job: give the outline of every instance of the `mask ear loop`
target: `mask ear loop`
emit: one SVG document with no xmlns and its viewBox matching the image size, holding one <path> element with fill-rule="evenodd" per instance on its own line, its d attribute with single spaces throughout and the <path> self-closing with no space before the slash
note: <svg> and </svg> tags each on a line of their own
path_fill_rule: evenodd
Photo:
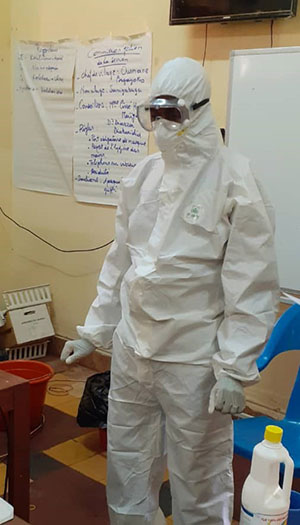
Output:
<svg viewBox="0 0 300 525">
<path fill-rule="evenodd" d="M 186 119 L 183 124 L 183 125 L 182 129 L 177 132 L 177 136 L 181 136 L 185 133 L 187 129 L 190 124 L 190 120 L 188 119 Z"/>
</svg>

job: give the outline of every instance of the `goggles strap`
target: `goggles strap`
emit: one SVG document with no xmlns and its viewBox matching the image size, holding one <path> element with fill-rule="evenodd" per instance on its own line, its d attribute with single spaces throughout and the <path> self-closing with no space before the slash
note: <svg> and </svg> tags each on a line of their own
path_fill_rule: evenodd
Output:
<svg viewBox="0 0 300 525">
<path fill-rule="evenodd" d="M 205 99 L 198 103 L 194 103 L 191 107 L 192 110 L 194 110 L 198 109 L 203 106 L 207 104 L 208 102 L 209 104 L 210 99 L 208 98 L 206 99 Z"/>
</svg>

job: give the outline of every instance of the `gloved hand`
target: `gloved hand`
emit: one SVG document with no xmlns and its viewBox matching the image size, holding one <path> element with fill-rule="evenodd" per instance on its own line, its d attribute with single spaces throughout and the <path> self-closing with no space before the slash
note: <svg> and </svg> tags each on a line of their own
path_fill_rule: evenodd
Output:
<svg viewBox="0 0 300 525">
<path fill-rule="evenodd" d="M 216 385 L 212 388 L 210 396 L 208 413 L 212 414 L 216 410 L 220 411 L 224 414 L 236 414 L 241 413 L 244 409 L 246 404 L 245 399 L 244 389 L 242 385 L 239 381 L 232 378 L 228 376 L 221 376 L 217 381 Z"/>
<path fill-rule="evenodd" d="M 66 362 L 66 364 L 70 365 L 76 361 L 91 354 L 95 349 L 94 345 L 85 339 L 79 339 L 72 341 L 67 341 L 65 344 L 60 357 L 61 360 Z"/>
</svg>

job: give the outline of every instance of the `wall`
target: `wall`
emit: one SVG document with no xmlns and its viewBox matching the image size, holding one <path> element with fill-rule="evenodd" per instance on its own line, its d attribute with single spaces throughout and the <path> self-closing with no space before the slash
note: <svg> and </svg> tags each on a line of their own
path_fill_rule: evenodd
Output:
<svg viewBox="0 0 300 525">
<path fill-rule="evenodd" d="M 77 204 L 73 198 L 20 190 L 11 187 L 11 144 L 10 133 L 12 104 L 10 94 L 9 36 L 14 40 L 33 40 L 46 41 L 64 38 L 76 38 L 85 41 L 112 33 L 113 35 L 134 34 L 149 30 L 153 33 L 153 74 L 167 60 L 177 56 L 188 56 L 202 61 L 205 41 L 205 26 L 201 25 L 173 27 L 168 26 L 169 0 L 64 0 L 1 0 L 1 78 L 5 78 L 4 93 L 0 101 L 3 118 L 0 124 L 2 185 L 1 190 L 1 204 L 14 218 L 55 244 L 66 249 L 92 247 L 104 243 L 114 236 L 114 207 Z M 83 321 L 88 307 L 94 297 L 96 281 L 106 250 L 88 254 L 61 254 L 53 250 L 1 218 L 0 225 L 1 266 L 0 289 L 9 289 L 50 282 L 52 291 L 55 316 L 54 320 L 56 332 L 67 337 L 76 337 L 75 325 Z M 225 126 L 228 76 L 228 59 L 231 49 L 265 47 L 270 45 L 270 21 L 261 23 L 239 23 L 209 26 L 206 68 L 212 80 L 214 110 L 220 126 Z M 292 20 L 274 22 L 274 46 L 300 45 L 300 16 Z M 284 381 L 285 388 L 284 399 L 289 384 Z"/>
<path fill-rule="evenodd" d="M 3 0 L 1 5 L 0 18 L 0 76 L 1 80 L 0 89 L 0 113 L 1 117 L 0 122 L 0 158 L 1 180 L 1 194 L 0 205 L 5 207 L 8 213 L 11 211 L 11 112 L 12 108 L 11 103 L 11 86 L 10 73 L 11 69 L 10 60 L 10 0 Z M 10 266 L 10 257 L 11 249 L 9 232 L 1 218 L 0 223 L 0 250 L 1 256 L 0 269 L 1 267 L 0 275 L 1 289 L 4 282 L 10 282 L 11 275 L 9 270 Z M 1 299 L 0 301 L 0 310 L 1 308 Z"/>
</svg>

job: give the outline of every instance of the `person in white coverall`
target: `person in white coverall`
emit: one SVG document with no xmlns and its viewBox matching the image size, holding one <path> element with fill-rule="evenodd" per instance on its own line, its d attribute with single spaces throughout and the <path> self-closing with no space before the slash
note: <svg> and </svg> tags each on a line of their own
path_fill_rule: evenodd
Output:
<svg viewBox="0 0 300 525">
<path fill-rule="evenodd" d="M 61 359 L 71 363 L 99 348 L 109 349 L 113 345 L 108 418 L 108 463 L 107 496 L 111 525 L 152 525 L 158 508 L 159 492 L 167 463 L 172 496 L 172 512 L 175 525 L 218 525 L 231 523 L 233 496 L 232 460 L 232 414 L 242 411 L 245 405 L 243 387 L 255 383 L 259 377 L 256 360 L 273 327 L 278 297 L 277 269 L 274 251 L 272 209 L 253 176 L 247 159 L 230 151 L 223 145 L 211 110 L 209 85 L 202 66 L 191 58 L 177 58 L 164 65 L 153 82 L 150 99 L 138 108 L 138 117 L 143 127 L 153 131 L 160 152 L 146 157 L 123 179 L 121 196 L 117 212 L 115 240 L 105 260 L 99 279 L 97 297 L 90 307 L 84 326 L 78 326 L 79 340 L 66 343 Z"/>
</svg>

